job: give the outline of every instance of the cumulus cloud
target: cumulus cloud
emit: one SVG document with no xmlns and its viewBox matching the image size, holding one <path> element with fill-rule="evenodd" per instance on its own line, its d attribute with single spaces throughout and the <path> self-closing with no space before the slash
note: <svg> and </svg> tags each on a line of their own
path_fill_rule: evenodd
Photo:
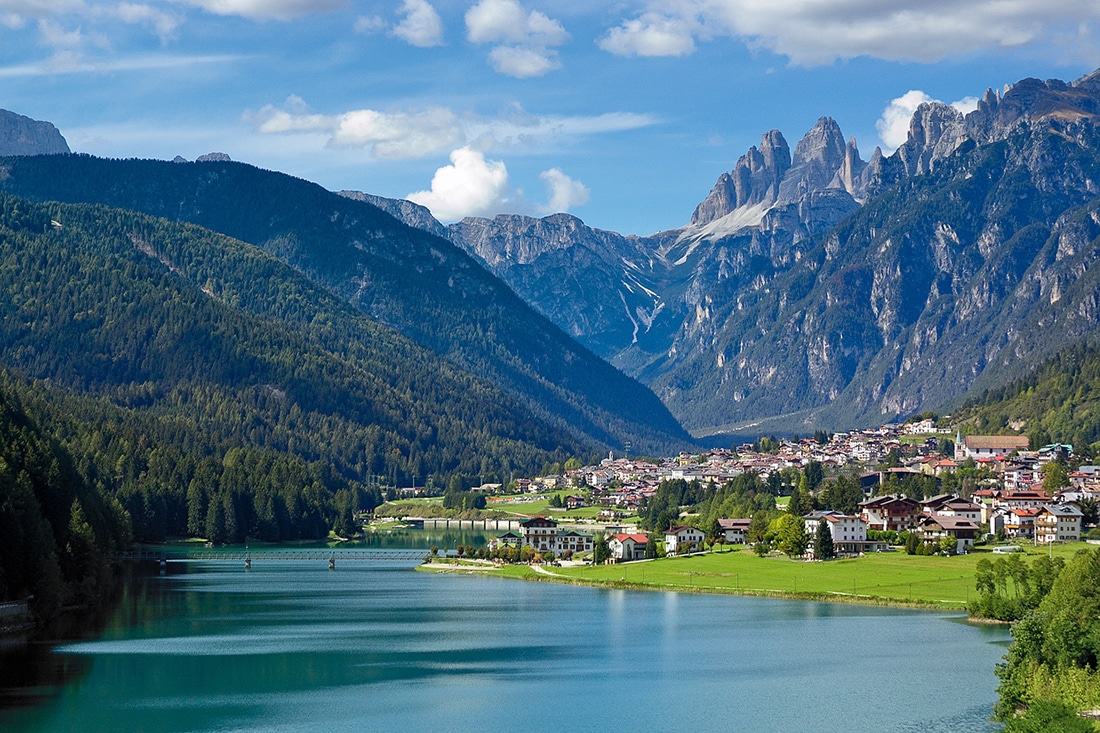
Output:
<svg viewBox="0 0 1100 733">
<path fill-rule="evenodd" d="M 663 16 L 656 13 L 645 13 L 641 17 L 631 20 L 624 20 L 620 26 L 609 30 L 597 43 L 600 48 L 616 55 L 625 56 L 668 57 L 678 57 L 691 54 L 695 49 L 694 34 L 696 30 L 696 25 L 686 19 Z"/>
<path fill-rule="evenodd" d="M 573 207 L 582 205 L 588 202 L 590 194 L 587 186 L 563 173 L 560 168 L 555 167 L 542 172 L 539 177 L 548 185 L 550 195 L 548 204 L 540 207 L 541 213 L 548 214 L 562 212 L 567 212 Z"/>
<path fill-rule="evenodd" d="M 427 207 L 438 220 L 449 223 L 470 216 L 488 216 L 504 212 L 523 212 L 540 215 L 569 211 L 571 207 L 583 205 L 589 198 L 589 190 L 584 184 L 573 179 L 555 167 L 541 173 L 539 177 L 548 186 L 549 200 L 546 204 L 535 204 L 524 201 L 522 191 L 511 188 L 507 167 L 501 160 L 487 160 L 484 153 L 467 145 L 450 153 L 450 164 L 435 170 L 429 189 L 411 193 L 405 198 Z"/>
<path fill-rule="evenodd" d="M 903 95 L 892 100 L 884 110 L 881 117 L 874 125 L 884 146 L 891 150 L 895 149 L 906 142 L 911 118 L 920 104 L 934 101 L 932 97 L 919 90 L 910 90 Z"/>
<path fill-rule="evenodd" d="M 304 15 L 334 11 L 346 6 L 348 0 L 182 0 L 187 4 L 200 8 L 214 14 L 228 16 L 233 15 L 261 21 L 272 20 L 287 20 Z"/>
<path fill-rule="evenodd" d="M 657 120 L 652 116 L 632 113 L 610 113 L 594 116 L 542 116 L 529 114 L 516 105 L 496 118 L 465 115 L 461 117 L 449 108 L 435 106 L 406 111 L 388 112 L 366 109 L 328 115 L 311 112 L 300 97 L 293 95 L 280 105 L 267 105 L 255 112 L 245 112 L 244 119 L 263 134 L 321 133 L 327 137 L 327 147 L 367 148 L 378 158 L 398 159 L 423 157 L 461 146 L 475 146 L 481 150 L 516 147 L 532 149 L 566 139 L 636 129 L 656 124 Z"/>
<path fill-rule="evenodd" d="M 465 13 L 468 41 L 479 44 L 497 44 L 489 54 L 490 65 L 498 72 L 518 78 L 528 78 L 542 75 L 561 67 L 555 48 L 567 42 L 570 36 L 559 21 L 550 18 L 540 11 L 526 11 L 517 0 L 482 0 Z"/>
<path fill-rule="evenodd" d="M 405 41 L 411 45 L 419 47 L 429 47 L 442 45 L 444 30 L 442 19 L 432 5 L 425 0 L 404 0 L 399 12 L 405 16 L 393 29 L 393 35 Z"/>
<path fill-rule="evenodd" d="M 502 161 L 487 161 L 482 153 L 467 146 L 453 151 L 450 155 L 451 164 L 438 169 L 432 178 L 430 190 L 411 193 L 406 199 L 427 207 L 438 220 L 445 222 L 455 221 L 468 216 L 484 216 L 500 210 L 508 204 L 510 193 L 507 169 Z"/>
<path fill-rule="evenodd" d="M 539 11 L 526 12 L 517 0 L 482 0 L 467 11 L 465 17 L 468 39 L 474 43 L 518 43 L 542 46 L 557 46 L 568 40 L 569 36 L 559 21 L 551 19 Z"/>
<path fill-rule="evenodd" d="M 650 0 L 641 4 L 638 13 L 610 31 L 601 39 L 600 46 L 610 52 L 625 55 L 682 55 L 692 48 L 687 44 L 717 36 L 733 36 L 756 48 L 762 48 L 789 57 L 793 64 L 809 66 L 862 56 L 891 60 L 933 62 L 982 50 L 1047 44 L 1063 55 L 1068 47 L 1084 59 L 1095 54 L 1096 44 L 1085 42 L 1100 22 L 1100 5 L 1091 0 L 970 0 L 961 3 L 954 0 L 768 0 Z"/>
<path fill-rule="evenodd" d="M 910 123 L 914 113 L 922 103 L 940 102 L 921 90 L 910 90 L 904 94 L 890 101 L 879 120 L 874 124 L 885 149 L 894 150 L 907 141 Z M 977 109 L 978 97 L 966 97 L 950 104 L 962 114 L 967 114 Z"/>
</svg>

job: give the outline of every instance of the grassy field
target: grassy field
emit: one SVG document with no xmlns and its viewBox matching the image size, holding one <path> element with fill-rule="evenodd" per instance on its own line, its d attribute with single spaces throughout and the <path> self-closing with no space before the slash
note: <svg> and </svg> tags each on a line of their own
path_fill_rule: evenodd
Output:
<svg viewBox="0 0 1100 733">
<path fill-rule="evenodd" d="M 488 508 L 529 516 L 544 516 L 558 520 L 581 519 L 596 519 L 603 507 L 597 506 L 586 506 L 570 511 L 550 507 L 549 503 L 551 494 L 547 494 L 545 498 L 541 498 L 535 501 L 530 501 L 502 503 L 491 503 Z M 553 492 L 563 498 L 575 492 L 566 491 Z M 630 522 L 635 521 L 637 517 L 629 516 L 619 521 Z M 521 497 L 503 497 L 507 498 L 523 498 Z"/>
<path fill-rule="evenodd" d="M 746 548 L 684 557 L 606 566 L 547 568 L 553 577 L 537 572 L 526 566 L 510 566 L 484 571 L 496 575 L 534 580 L 572 582 L 610 587 L 758 595 L 904 606 L 911 605 L 958 609 L 964 609 L 969 598 L 975 593 L 973 577 L 977 561 L 983 557 L 996 557 L 986 552 L 976 552 L 962 556 L 948 557 L 907 555 L 903 552 L 873 553 L 861 558 L 835 560 L 828 562 L 806 562 L 777 557 L 760 558 Z M 1089 546 L 1082 543 L 1054 547 L 1054 555 L 1068 557 Z M 1028 557 L 1047 553 L 1048 549 L 1027 548 Z"/>
</svg>

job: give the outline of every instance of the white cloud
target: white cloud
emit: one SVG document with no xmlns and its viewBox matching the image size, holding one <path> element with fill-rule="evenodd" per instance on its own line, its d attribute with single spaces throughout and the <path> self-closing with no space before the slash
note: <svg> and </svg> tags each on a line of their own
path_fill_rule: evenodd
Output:
<svg viewBox="0 0 1100 733">
<path fill-rule="evenodd" d="M 387 112 L 365 109 L 330 115 L 311 113 L 300 96 L 291 96 L 281 106 L 267 105 L 255 112 L 245 112 L 243 118 L 262 134 L 320 133 L 327 135 L 327 147 L 366 148 L 377 158 L 402 159 L 422 157 L 460 146 L 475 146 L 481 150 L 500 148 L 522 148 L 534 150 L 567 139 L 637 129 L 655 124 L 657 120 L 653 116 L 630 113 L 611 113 L 595 116 L 534 116 L 515 106 L 499 117 L 489 118 L 466 115 L 461 117 L 449 108 L 429 107 L 409 111 Z"/>
<path fill-rule="evenodd" d="M 907 142 L 911 119 L 921 103 L 940 102 L 921 90 L 910 90 L 903 95 L 892 100 L 883 111 L 882 115 L 875 125 L 885 149 L 893 150 Z M 977 109 L 978 97 L 966 97 L 949 104 L 964 115 Z"/>
<path fill-rule="evenodd" d="M 508 171 L 503 161 L 487 160 L 482 152 L 467 146 L 450 152 L 450 164 L 437 169 L 432 179 L 430 189 L 411 193 L 405 198 L 427 207 L 441 222 L 450 222 L 471 216 L 488 216 L 504 212 L 518 212 L 542 215 L 568 211 L 572 207 L 583 205 L 589 200 L 589 190 L 584 184 L 571 178 L 556 167 L 543 172 L 538 176 L 548 186 L 549 200 L 546 204 L 531 204 L 524 201 L 522 191 L 511 188 Z"/>
<path fill-rule="evenodd" d="M 889 60 L 931 62 L 984 50 L 1032 45 L 1060 55 L 1073 54 L 1087 61 L 1095 61 L 1096 45 L 1091 39 L 1100 23 L 1100 4 L 1091 0 L 809 0 L 651 0 L 639 4 L 639 12 L 608 31 L 599 43 L 604 50 L 625 55 L 682 55 L 690 51 L 689 43 L 719 36 L 737 37 L 751 46 L 789 57 L 793 64 L 809 66 L 832 63 L 836 60 L 866 56 Z"/>
<path fill-rule="evenodd" d="M 43 44 L 51 48 L 69 50 L 79 49 L 83 44 L 83 36 L 80 28 L 70 31 L 66 31 L 56 22 L 44 19 L 39 21 L 38 26 Z"/>
<path fill-rule="evenodd" d="M 461 141 L 462 131 L 455 114 L 447 108 L 430 107 L 413 113 L 384 113 L 371 110 L 362 110 L 345 113 L 341 116 L 332 136 L 331 145 L 338 147 L 369 147 L 376 157 L 393 160 L 422 157 L 448 148 Z"/>
<path fill-rule="evenodd" d="M 885 148 L 891 150 L 895 149 L 906 142 L 912 116 L 921 103 L 936 101 L 921 90 L 910 90 L 903 95 L 892 100 L 884 110 L 882 116 L 874 125 Z"/>
<path fill-rule="evenodd" d="M 958 110 L 960 112 L 965 115 L 976 110 L 980 101 L 978 97 L 969 96 L 951 103 L 951 106 Z"/>
<path fill-rule="evenodd" d="M 468 39 L 474 43 L 510 43 L 543 46 L 557 46 L 567 42 L 569 35 L 559 21 L 550 18 L 538 11 L 526 12 L 517 0 L 483 0 L 468 10 L 465 16 Z"/>
<path fill-rule="evenodd" d="M 283 109 L 268 105 L 255 113 L 245 113 L 245 120 L 252 123 L 261 134 L 320 132 L 328 135 L 327 147 L 369 149 L 376 158 L 392 160 L 419 158 L 449 149 L 463 141 L 463 131 L 456 116 L 451 110 L 440 107 L 429 107 L 413 112 L 386 113 L 368 109 L 351 111 L 336 115 L 308 114 L 300 97 L 291 96 Z"/>
<path fill-rule="evenodd" d="M 81 0 L 0 0 L 0 22 L 11 29 L 16 30 L 24 27 L 28 21 L 47 19 L 75 13 L 88 9 Z"/>
<path fill-rule="evenodd" d="M 597 43 L 600 48 L 616 55 L 627 56 L 662 57 L 678 57 L 690 54 L 695 50 L 694 34 L 696 25 L 683 18 L 672 18 L 653 13 L 645 13 L 638 19 L 626 20 L 618 27 L 609 30 Z"/>
<path fill-rule="evenodd" d="M 540 208 L 544 214 L 567 212 L 573 207 L 582 205 L 588 202 L 590 194 L 589 190 L 582 182 L 572 179 L 556 167 L 542 172 L 539 177 L 549 187 L 550 197 L 548 204 Z"/>
<path fill-rule="evenodd" d="M 495 71 L 517 78 L 528 78 L 541 76 L 553 70 L 561 68 L 561 64 L 555 51 L 541 48 L 537 49 L 526 47 L 498 46 L 493 48 L 489 55 L 490 64 Z"/>
<path fill-rule="evenodd" d="M 541 76 L 562 66 L 553 48 L 565 44 L 570 37 L 560 22 L 536 10 L 526 11 L 517 0 L 482 0 L 465 13 L 468 41 L 479 44 L 497 44 L 491 51 L 489 57 L 490 64 L 496 71 L 518 78 L 527 78 Z"/>
<path fill-rule="evenodd" d="M 444 29 L 442 19 L 432 5 L 425 0 L 404 0 L 400 11 L 404 16 L 403 20 L 394 27 L 392 34 L 412 45 L 419 47 L 429 47 L 442 45 Z"/>
<path fill-rule="evenodd" d="M 304 15 L 334 11 L 346 6 L 348 0 L 182 0 L 187 4 L 200 8 L 214 14 L 228 16 L 233 15 L 261 21 L 270 20 L 287 20 Z"/>
<path fill-rule="evenodd" d="M 431 190 L 414 192 L 407 196 L 408 200 L 426 206 L 438 220 L 445 222 L 455 221 L 467 216 L 480 216 L 492 214 L 508 204 L 510 194 L 507 169 L 502 161 L 487 161 L 482 153 L 466 146 L 450 153 L 451 165 L 438 168 L 431 181 Z"/>
</svg>

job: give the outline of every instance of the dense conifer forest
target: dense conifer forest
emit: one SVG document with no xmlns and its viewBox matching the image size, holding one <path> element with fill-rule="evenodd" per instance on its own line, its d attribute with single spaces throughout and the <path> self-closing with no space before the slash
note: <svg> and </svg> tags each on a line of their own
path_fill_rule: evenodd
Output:
<svg viewBox="0 0 1100 733">
<path fill-rule="evenodd" d="M 45 511 L 56 551 L 16 552 L 6 544 L 0 593 L 9 598 L 35 592 L 28 577 L 52 577 L 26 565 L 56 556 L 62 579 L 79 557 L 98 557 L 130 541 L 157 542 L 173 536 L 199 536 L 218 542 L 311 539 L 354 532 L 353 514 L 381 503 L 380 486 L 434 483 L 441 488 L 456 473 L 494 478 L 534 473 L 547 463 L 590 453 L 595 447 L 542 419 L 518 400 L 378 323 L 263 251 L 207 230 L 101 206 L 41 204 L 0 196 L 0 393 L 12 401 L 5 419 L 34 437 L 62 470 L 51 471 L 35 510 L 25 490 L 22 465 L 8 455 L 0 479 L 3 522 L 22 526 L 16 548 L 45 546 L 47 536 L 31 518 Z M 79 553 L 68 526 L 88 520 L 98 554 Z M 18 444 L 5 439 L 6 452 Z"/>
</svg>

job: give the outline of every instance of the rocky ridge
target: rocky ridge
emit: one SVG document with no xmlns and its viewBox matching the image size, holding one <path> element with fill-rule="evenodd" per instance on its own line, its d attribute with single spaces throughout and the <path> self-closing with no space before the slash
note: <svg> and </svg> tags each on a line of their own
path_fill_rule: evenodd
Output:
<svg viewBox="0 0 1100 733">
<path fill-rule="evenodd" d="M 71 151 L 65 139 L 52 123 L 35 120 L 0 108 L 0 155 L 5 156 L 17 155 L 21 156 L 28 155 L 69 154 Z"/>
<path fill-rule="evenodd" d="M 1025 79 L 998 94 L 988 89 L 969 115 L 941 103 L 922 104 L 911 120 L 908 141 L 888 157 L 877 147 L 866 162 L 832 119 L 823 116 L 792 151 L 780 131 L 771 130 L 722 175 L 683 228 L 646 237 L 627 237 L 590 228 L 574 217 L 469 219 L 446 228 L 449 237 L 475 255 L 542 313 L 594 350 L 653 387 L 679 418 L 698 433 L 765 426 L 778 430 L 852 427 L 938 406 L 1025 369 L 1066 341 L 1097 336 L 1095 289 L 1088 285 L 1097 214 L 1090 207 L 1100 187 L 1099 71 L 1071 83 Z"/>
</svg>

